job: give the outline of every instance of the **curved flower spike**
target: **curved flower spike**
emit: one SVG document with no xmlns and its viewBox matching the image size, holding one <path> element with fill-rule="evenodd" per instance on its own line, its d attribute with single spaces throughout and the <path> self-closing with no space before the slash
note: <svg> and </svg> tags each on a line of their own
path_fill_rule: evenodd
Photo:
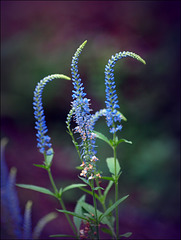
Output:
<svg viewBox="0 0 181 240">
<path fill-rule="evenodd" d="M 62 74 L 52 74 L 54 75 L 50 75 L 42 79 L 37 85 L 34 92 L 34 99 L 33 97 L 34 103 L 33 101 L 34 109 L 34 116 L 36 120 L 35 125 L 36 123 L 35 129 L 37 129 L 37 135 L 36 133 L 38 143 L 37 146 L 38 147 L 40 152 L 43 154 L 49 155 L 50 153 L 49 149 L 51 148 L 50 137 L 47 135 L 46 134 L 48 130 L 46 124 L 44 113 L 44 110 L 42 104 L 42 95 L 43 89 L 47 83 L 53 80 L 54 79 L 59 79 L 57 78 L 63 79 L 70 80 L 70 78 Z"/>
<path fill-rule="evenodd" d="M 24 217 L 23 232 L 23 238 L 26 239 L 32 239 L 32 220 L 31 216 L 32 210 L 32 201 L 29 200 L 26 204 L 25 208 Z"/>
<path fill-rule="evenodd" d="M 91 163 L 91 159 L 95 156 L 95 137 L 92 131 L 94 126 L 91 116 L 91 110 L 89 106 L 90 106 L 89 99 L 86 98 L 86 93 L 83 92 L 84 89 L 83 84 L 81 81 L 80 75 L 78 73 L 78 67 L 77 65 L 79 56 L 87 41 L 84 41 L 77 50 L 74 55 L 72 59 L 71 69 L 72 77 L 73 84 L 74 88 L 72 92 L 72 96 L 73 100 L 72 105 L 72 111 L 68 114 L 67 121 L 68 128 L 69 126 L 71 117 L 74 115 L 75 120 L 77 125 L 74 129 L 74 133 L 79 133 L 82 141 L 79 147 L 81 147 L 81 159 L 83 160 L 83 164 L 84 168 L 81 173 L 80 175 L 84 177 L 88 177 L 92 175 L 92 176 L 96 174 L 96 165 L 95 161 Z"/>
<path fill-rule="evenodd" d="M 80 99 L 82 98 L 87 94 L 83 93 L 83 89 L 85 89 L 81 86 L 83 86 L 83 83 L 81 83 L 81 79 L 79 78 L 80 76 L 78 73 L 78 67 L 77 63 L 78 65 L 79 56 L 82 51 L 84 47 L 87 42 L 87 40 L 83 42 L 79 47 L 74 55 L 72 59 L 71 69 L 73 85 L 74 85 L 73 96 L 72 94 L 73 99 L 79 98 Z"/>
<path fill-rule="evenodd" d="M 117 53 L 110 58 L 112 59 L 109 59 L 108 63 L 105 67 L 105 75 L 106 95 L 106 99 L 105 104 L 106 102 L 106 107 L 107 111 L 106 112 L 107 126 L 110 127 L 110 132 L 113 133 L 117 132 L 117 131 L 122 129 L 122 127 L 121 125 L 117 125 L 116 127 L 115 123 L 118 121 L 120 122 L 122 118 L 120 113 L 119 113 L 117 109 L 119 108 L 118 102 L 117 98 L 118 99 L 116 92 L 116 87 L 114 79 L 114 71 L 113 67 L 114 67 L 116 62 L 120 59 L 128 56 L 136 59 L 144 64 L 146 64 L 146 62 L 138 55 L 134 53 L 130 52 L 124 52 L 126 51 Z"/>
</svg>

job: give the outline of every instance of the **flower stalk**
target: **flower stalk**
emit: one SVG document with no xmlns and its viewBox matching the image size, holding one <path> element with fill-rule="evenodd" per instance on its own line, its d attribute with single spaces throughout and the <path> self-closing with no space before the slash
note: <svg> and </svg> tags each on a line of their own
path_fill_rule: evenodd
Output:
<svg viewBox="0 0 181 240">
<path fill-rule="evenodd" d="M 54 181 L 51 171 L 51 169 L 52 168 L 48 167 L 47 168 L 48 175 L 52 186 L 53 187 L 56 198 L 59 200 L 61 207 L 64 210 L 66 210 L 66 208 L 62 198 L 59 193 Z M 77 235 L 77 233 L 74 225 L 73 225 L 71 220 L 68 214 L 65 213 L 66 218 L 74 234 Z"/>
<path fill-rule="evenodd" d="M 90 182 L 92 182 L 91 185 L 91 187 L 93 195 L 93 203 L 95 211 L 95 215 L 96 225 L 96 239 L 99 240 L 99 225 L 97 211 L 97 205 L 95 196 L 94 183 L 94 179 Z"/>
</svg>

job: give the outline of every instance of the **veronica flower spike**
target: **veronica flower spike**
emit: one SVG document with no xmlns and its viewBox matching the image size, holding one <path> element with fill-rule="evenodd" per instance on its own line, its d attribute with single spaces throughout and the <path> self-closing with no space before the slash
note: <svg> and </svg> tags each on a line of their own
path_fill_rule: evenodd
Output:
<svg viewBox="0 0 181 240">
<path fill-rule="evenodd" d="M 74 88 L 72 96 L 73 100 L 72 105 L 72 113 L 76 122 L 77 125 L 74 130 L 75 133 L 79 133 L 82 141 L 79 146 L 81 149 L 81 158 L 83 161 L 81 165 L 84 168 L 80 174 L 80 176 L 87 177 L 85 178 L 91 179 L 97 176 L 96 163 L 98 159 L 95 155 L 95 134 L 92 133 L 94 124 L 92 120 L 90 105 L 89 101 L 91 101 L 85 97 L 86 95 L 83 90 L 84 90 L 83 84 L 81 81 L 80 75 L 78 73 L 78 67 L 77 65 L 79 56 L 81 52 L 87 41 L 84 41 L 77 50 L 74 55 L 72 59 L 71 70 L 72 76 L 72 80 Z M 69 114 L 67 119 L 67 123 L 71 122 L 70 121 L 70 114 Z"/>
<path fill-rule="evenodd" d="M 47 135 L 46 134 L 48 130 L 46 124 L 43 106 L 42 103 L 42 95 L 43 89 L 47 83 L 53 80 L 54 79 L 63 79 L 70 80 L 70 78 L 62 74 L 54 74 L 46 77 L 41 80 L 40 81 L 37 85 L 34 92 L 34 99 L 33 97 L 34 103 L 33 101 L 34 109 L 34 116 L 36 120 L 35 125 L 36 123 L 35 129 L 37 129 L 37 135 L 36 133 L 38 143 L 37 146 L 42 154 L 47 155 L 52 154 L 51 150 L 49 149 L 51 148 L 50 137 Z"/>
<path fill-rule="evenodd" d="M 110 132 L 113 133 L 117 132 L 117 131 L 122 129 L 122 127 L 121 125 L 117 125 L 117 127 L 115 124 L 117 121 L 120 122 L 122 118 L 120 113 L 117 109 L 119 108 L 118 102 L 117 98 L 118 99 L 116 92 L 116 87 L 114 79 L 114 71 L 113 67 L 114 67 L 116 62 L 120 59 L 128 56 L 136 59 L 144 64 L 146 64 L 146 62 L 138 55 L 134 53 L 130 52 L 127 51 L 127 52 L 124 51 L 122 52 L 117 53 L 110 58 L 112 59 L 109 59 L 108 63 L 105 67 L 105 72 L 106 98 L 106 102 L 105 100 L 106 105 L 106 109 L 107 109 L 106 113 L 107 125 L 110 129 Z"/>
</svg>

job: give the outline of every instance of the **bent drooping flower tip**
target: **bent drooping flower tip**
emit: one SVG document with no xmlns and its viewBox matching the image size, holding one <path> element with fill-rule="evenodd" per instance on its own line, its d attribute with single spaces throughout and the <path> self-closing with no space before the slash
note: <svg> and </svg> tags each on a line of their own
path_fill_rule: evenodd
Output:
<svg viewBox="0 0 181 240">
<path fill-rule="evenodd" d="M 116 93 L 116 85 L 114 79 L 114 71 L 113 67 L 114 67 L 116 62 L 120 59 L 128 56 L 136 59 L 144 64 L 146 64 L 146 62 L 138 55 L 134 53 L 130 52 L 126 51 L 128 52 L 123 51 L 123 52 L 116 53 L 115 55 L 112 55 L 111 59 L 108 60 L 108 64 L 105 67 L 105 79 L 106 91 L 105 89 L 106 95 L 106 102 L 105 100 L 106 106 L 106 113 L 107 125 L 110 129 L 110 132 L 114 134 L 117 131 L 122 129 L 122 127 L 120 124 L 116 126 L 116 122 L 121 122 L 122 117 L 119 111 L 117 110 L 120 108 L 118 102 L 118 97 Z"/>
<path fill-rule="evenodd" d="M 36 133 L 38 144 L 37 142 L 37 147 L 38 147 L 40 152 L 47 155 L 51 154 L 51 151 L 49 151 L 52 145 L 50 142 L 50 140 L 51 138 L 47 135 L 46 134 L 48 131 L 46 124 L 42 102 L 42 93 L 44 88 L 46 84 L 54 79 L 59 79 L 72 80 L 69 77 L 62 74 L 54 74 L 46 77 L 41 80 L 40 81 L 37 85 L 34 92 L 34 99 L 33 97 L 34 103 L 33 101 L 34 109 L 34 116 L 36 120 L 35 125 L 36 123 L 35 129 L 37 129 L 37 135 Z"/>
</svg>

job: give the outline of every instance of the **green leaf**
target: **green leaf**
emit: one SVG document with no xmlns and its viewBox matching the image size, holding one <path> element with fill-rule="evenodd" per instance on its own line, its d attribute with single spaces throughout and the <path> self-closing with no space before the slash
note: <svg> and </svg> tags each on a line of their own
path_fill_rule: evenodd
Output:
<svg viewBox="0 0 181 240">
<path fill-rule="evenodd" d="M 115 174 L 115 170 L 114 159 L 113 157 L 109 158 L 106 159 L 107 165 L 109 169 L 110 173 Z M 116 175 L 119 173 L 120 169 L 121 169 L 117 158 L 116 161 Z"/>
<path fill-rule="evenodd" d="M 53 196 L 55 196 L 54 193 L 53 193 L 48 189 L 41 187 L 33 185 L 23 184 L 16 184 L 16 186 L 23 188 L 32 190 L 46 194 Z"/>
<path fill-rule="evenodd" d="M 112 181 L 110 181 L 106 188 L 104 192 L 104 197 L 106 200 L 106 197 L 114 182 Z"/>
<path fill-rule="evenodd" d="M 89 213 L 92 215 L 92 214 L 95 215 L 95 208 L 91 205 L 87 203 L 83 202 L 80 203 L 83 208 Z M 98 210 L 97 209 L 97 214 L 98 216 L 102 214 L 102 212 Z"/>
<path fill-rule="evenodd" d="M 104 228 L 102 226 L 101 231 L 108 234 L 112 236 L 112 231 L 110 229 Z"/>
<path fill-rule="evenodd" d="M 104 135 L 102 133 L 95 131 L 92 132 L 97 135 L 96 136 L 96 137 L 102 140 L 107 143 L 109 144 L 107 145 L 110 145 L 112 147 L 110 140 Z"/>
<path fill-rule="evenodd" d="M 99 222 L 101 222 L 103 224 L 107 224 L 111 230 L 114 236 L 116 236 L 113 228 L 110 222 L 107 217 L 104 217 L 104 219 L 102 218 L 101 220 L 100 218 L 103 214 L 102 212 L 97 209 L 97 214 Z M 92 217 L 92 214 L 96 215 L 95 214 L 95 208 L 91 205 L 84 202 L 82 202 L 80 203 L 83 208 L 89 213 L 90 213 Z"/>
<path fill-rule="evenodd" d="M 79 166 L 77 166 L 76 169 L 81 170 L 83 170 L 83 167 Z"/>
<path fill-rule="evenodd" d="M 47 155 L 45 155 L 45 163 L 47 167 L 50 167 L 51 166 L 54 154 L 53 148 L 51 148 L 47 151 L 49 151 L 53 154 Z"/>
<path fill-rule="evenodd" d="M 112 232 L 114 236 L 116 236 L 113 228 L 110 222 L 107 217 L 105 217 L 101 219 L 101 217 L 103 214 L 102 212 L 97 209 L 97 214 L 99 222 L 102 222 L 100 223 L 108 225 Z M 88 212 L 92 215 L 93 213 L 95 216 L 95 208 L 91 205 L 84 202 L 81 202 L 82 207 Z"/>
<path fill-rule="evenodd" d="M 127 238 L 131 236 L 132 234 L 132 232 L 128 232 L 119 236 L 122 237 L 127 237 Z"/>
<path fill-rule="evenodd" d="M 93 196 L 93 195 L 92 191 L 88 190 L 84 188 L 80 188 L 81 190 Z M 95 193 L 95 197 L 99 200 L 99 196 Z"/>
<path fill-rule="evenodd" d="M 40 168 L 46 169 L 48 168 L 44 165 L 34 164 L 33 165 Z"/>
<path fill-rule="evenodd" d="M 101 187 L 98 187 L 94 188 L 95 191 L 99 189 L 100 189 L 104 190 L 105 189 Z"/>
<path fill-rule="evenodd" d="M 80 216 L 83 216 L 83 213 L 82 208 L 80 204 L 80 202 L 85 202 L 85 195 L 83 195 L 77 202 L 74 212 Z M 73 220 L 78 232 L 79 232 L 80 227 L 81 223 L 82 220 L 79 218 L 74 216 L 73 219 Z"/>
<path fill-rule="evenodd" d="M 110 213 L 122 202 L 130 195 L 128 195 L 123 197 L 122 198 L 115 202 L 112 206 L 108 208 L 100 218 L 100 221 Z"/>
<path fill-rule="evenodd" d="M 91 186 L 89 180 L 86 179 L 79 176 L 78 176 L 80 179 L 88 185 Z"/>
<path fill-rule="evenodd" d="M 64 210 L 58 210 L 57 208 L 57 211 L 67 214 L 77 217 L 82 219 L 86 220 L 88 219 L 80 215 L 70 211 Z"/>
<path fill-rule="evenodd" d="M 117 179 L 119 179 L 119 178 L 122 173 L 122 172 L 121 170 L 117 176 Z"/>
<path fill-rule="evenodd" d="M 86 216 L 88 220 L 94 221 L 95 222 L 96 221 L 94 217 L 90 214 L 88 213 L 84 213 L 84 216 Z"/>
<path fill-rule="evenodd" d="M 106 180 L 110 181 L 114 181 L 113 177 L 100 176 L 102 177 L 100 178 Z"/>
<path fill-rule="evenodd" d="M 88 185 L 85 184 L 72 184 L 68 186 L 63 189 L 63 193 L 64 192 L 71 189 L 83 187 Z"/>
<path fill-rule="evenodd" d="M 63 189 L 61 187 L 59 190 L 59 195 L 61 198 L 63 191 Z"/>
<path fill-rule="evenodd" d="M 77 237 L 72 235 L 58 234 L 56 235 L 51 235 L 48 237 L 64 237 L 62 238 L 66 237 L 70 239 L 75 238 L 76 240 Z"/>
<path fill-rule="evenodd" d="M 91 205 L 84 202 L 82 202 L 80 203 L 83 208 L 89 213 L 93 216 L 95 216 L 95 208 Z M 102 214 L 103 214 L 101 211 L 97 210 L 97 213 L 98 217 Z"/>
<path fill-rule="evenodd" d="M 116 142 L 116 146 L 117 146 L 121 143 L 123 142 L 127 143 L 132 144 L 132 141 L 129 141 L 125 139 L 121 139 Z"/>
</svg>

